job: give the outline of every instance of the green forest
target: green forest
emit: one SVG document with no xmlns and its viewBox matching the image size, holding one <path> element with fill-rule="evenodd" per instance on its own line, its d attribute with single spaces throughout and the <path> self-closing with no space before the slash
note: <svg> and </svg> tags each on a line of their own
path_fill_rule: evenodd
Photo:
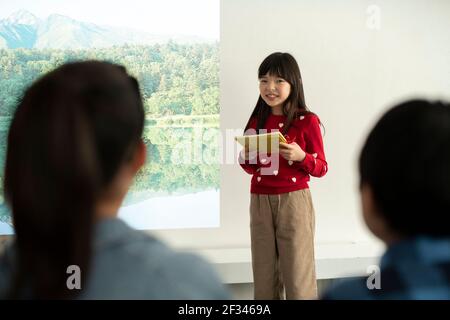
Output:
<svg viewBox="0 0 450 320">
<path fill-rule="evenodd" d="M 138 174 L 125 203 L 129 204 L 158 195 L 181 194 L 219 188 L 218 136 L 219 132 L 219 64 L 218 43 L 208 44 L 179 44 L 170 41 L 166 44 L 147 46 L 127 45 L 102 49 L 70 50 L 39 49 L 0 49 L 0 221 L 11 223 L 4 203 L 2 178 L 8 126 L 17 104 L 23 92 L 35 79 L 65 62 L 92 59 L 114 62 L 126 66 L 128 72 L 136 77 L 140 84 L 146 115 L 146 123 L 143 138 L 147 146 L 147 164 Z"/>
</svg>

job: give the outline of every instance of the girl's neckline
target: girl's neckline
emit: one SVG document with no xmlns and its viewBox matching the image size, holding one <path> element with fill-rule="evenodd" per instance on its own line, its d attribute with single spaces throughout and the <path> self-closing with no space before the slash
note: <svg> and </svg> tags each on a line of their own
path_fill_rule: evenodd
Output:
<svg viewBox="0 0 450 320">
<path fill-rule="evenodd" d="M 274 117 L 285 117 L 285 115 L 276 115 L 271 113 L 270 115 Z"/>
</svg>

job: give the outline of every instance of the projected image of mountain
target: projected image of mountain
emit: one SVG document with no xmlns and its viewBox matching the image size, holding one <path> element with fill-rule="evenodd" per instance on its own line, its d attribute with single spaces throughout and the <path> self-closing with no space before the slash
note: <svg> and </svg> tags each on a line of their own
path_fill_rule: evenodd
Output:
<svg viewBox="0 0 450 320">
<path fill-rule="evenodd" d="M 107 6 L 109 2 L 102 0 L 96 1 L 88 12 L 77 11 L 77 6 L 89 0 L 69 1 L 58 1 L 62 11 L 72 8 L 73 14 L 59 14 L 54 1 L 43 0 L 39 3 L 29 0 L 29 8 L 14 8 L 13 4 L 5 2 L 0 3 L 0 15 L 8 10 L 9 14 L 0 17 L 0 234 L 11 233 L 12 219 L 3 197 L 2 182 L 6 148 L 6 139 L 10 121 L 24 89 L 40 76 L 67 62 L 79 60 L 95 59 L 122 64 L 140 83 L 146 116 L 146 123 L 143 138 L 148 150 L 147 163 L 138 174 L 120 211 L 119 215 L 134 227 L 141 229 L 215 227 L 219 225 L 219 148 L 217 140 L 219 133 L 219 45 L 218 36 L 211 36 L 211 29 L 218 30 L 219 20 L 218 10 L 205 11 L 213 2 L 218 9 L 218 0 L 196 0 L 187 4 L 180 0 L 168 0 L 162 4 L 156 1 L 127 0 L 123 8 Z M 139 4 L 144 14 L 138 17 L 136 11 L 128 11 L 132 3 Z M 101 23 L 96 23 L 95 16 L 104 17 Z M 161 10 L 148 17 L 156 6 Z M 185 6 L 182 12 L 172 9 Z"/>
<path fill-rule="evenodd" d="M 130 44 L 135 44 L 146 45 L 144 44 L 166 43 L 170 40 L 180 43 L 191 43 L 208 42 L 208 40 L 200 37 L 177 35 L 158 35 L 126 28 L 113 27 L 107 26 L 101 26 L 91 23 L 74 20 L 67 16 L 56 14 L 52 14 L 45 19 L 40 19 L 24 9 L 14 13 L 5 19 L 0 20 L 0 48 L 6 48 L 10 49 L 21 48 L 42 48 L 65 49 L 100 48 Z"/>
</svg>

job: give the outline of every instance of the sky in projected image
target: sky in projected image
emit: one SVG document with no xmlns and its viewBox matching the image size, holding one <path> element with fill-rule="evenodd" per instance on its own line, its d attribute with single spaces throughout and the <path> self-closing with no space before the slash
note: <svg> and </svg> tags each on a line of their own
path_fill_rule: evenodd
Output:
<svg viewBox="0 0 450 320">
<path fill-rule="evenodd" d="M 103 25 L 119 26 L 161 34 L 179 34 L 194 35 L 215 40 L 219 40 L 219 16 L 220 5 L 219 0 L 166 0 L 162 1 L 148 0 L 129 0 L 125 1 L 91 0 L 64 1 L 60 0 L 17 0 L 15 1 L 3 1 L 0 5 L 0 19 L 6 18 L 19 10 L 24 9 L 41 18 L 46 18 L 52 14 L 58 14 L 68 16 L 73 19 Z"/>
<path fill-rule="evenodd" d="M 130 73 L 137 78 L 141 86 L 146 116 L 146 122 L 143 138 L 147 146 L 147 163 L 139 173 L 119 213 L 120 217 L 138 229 L 203 228 L 219 226 L 219 153 L 217 140 L 219 133 L 219 0 L 117 1 L 28 1 L 0 2 L 0 186 L 2 184 L 8 126 L 23 89 L 39 76 L 68 61 L 91 59 L 105 60 L 125 65 Z M 0 234 L 12 233 L 12 220 L 4 201 L 2 185 L 0 191 Z"/>
</svg>

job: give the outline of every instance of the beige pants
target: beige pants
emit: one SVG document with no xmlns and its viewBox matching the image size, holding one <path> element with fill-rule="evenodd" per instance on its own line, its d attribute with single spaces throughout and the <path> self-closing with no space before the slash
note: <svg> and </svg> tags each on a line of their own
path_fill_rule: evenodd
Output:
<svg viewBox="0 0 450 320">
<path fill-rule="evenodd" d="M 275 195 L 251 194 L 250 213 L 252 260 L 254 283 L 254 293 L 255 299 L 317 299 L 317 287 L 315 271 L 314 246 L 314 231 L 315 225 L 314 210 L 309 189 L 304 189 L 293 192 Z"/>
</svg>

